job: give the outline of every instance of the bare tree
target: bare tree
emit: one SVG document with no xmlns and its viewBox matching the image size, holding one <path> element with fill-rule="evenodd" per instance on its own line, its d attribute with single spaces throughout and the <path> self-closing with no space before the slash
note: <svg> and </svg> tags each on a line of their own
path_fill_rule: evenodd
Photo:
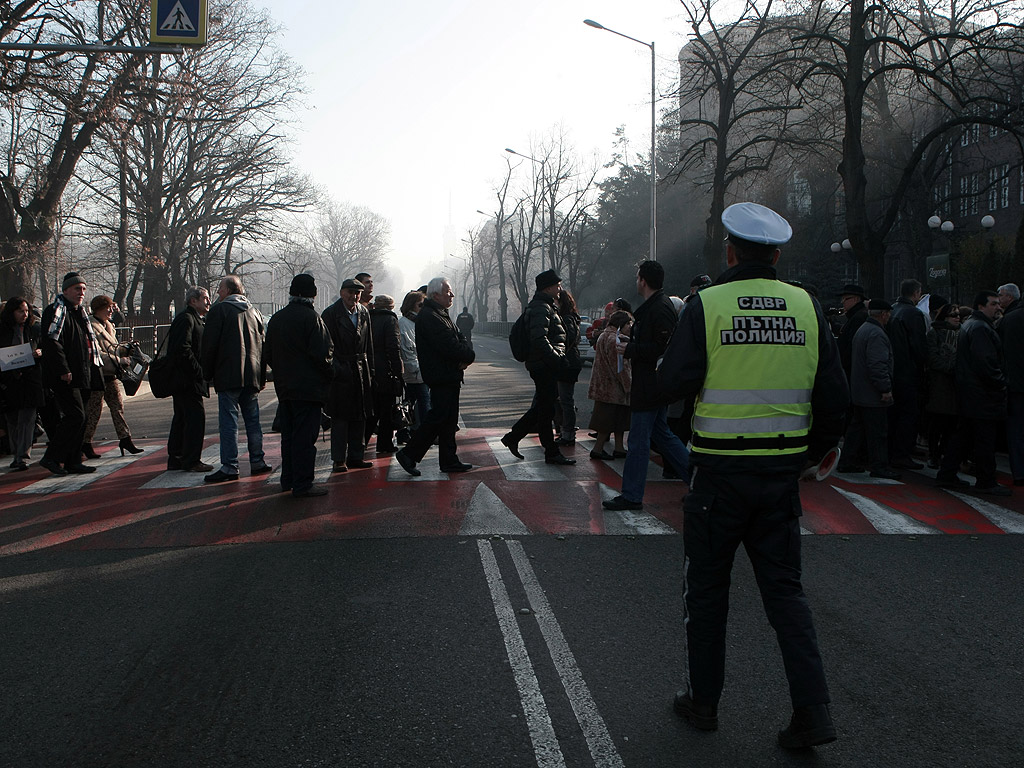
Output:
<svg viewBox="0 0 1024 768">
<path fill-rule="evenodd" d="M 304 237 L 307 246 L 315 261 L 331 272 L 340 287 L 343 280 L 363 271 L 374 273 L 384 269 L 386 253 L 389 247 L 390 225 L 386 219 L 367 208 L 329 200 L 321 203 L 318 211 L 306 225 Z"/>
</svg>

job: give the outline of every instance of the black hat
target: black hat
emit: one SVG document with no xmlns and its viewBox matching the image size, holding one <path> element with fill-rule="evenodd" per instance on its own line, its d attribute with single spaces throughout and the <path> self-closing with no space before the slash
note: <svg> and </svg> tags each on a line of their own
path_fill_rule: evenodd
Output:
<svg viewBox="0 0 1024 768">
<path fill-rule="evenodd" d="M 85 279 L 81 277 L 78 272 L 69 272 L 64 276 L 62 284 L 62 291 L 66 290 L 74 285 L 85 284 Z"/>
<path fill-rule="evenodd" d="M 701 289 L 711 286 L 713 283 L 712 278 L 706 274 L 699 274 L 691 280 L 690 287 L 694 287 Z"/>
<path fill-rule="evenodd" d="M 854 284 L 845 284 L 839 293 L 840 296 L 847 295 L 854 295 L 862 298 L 866 298 L 866 292 L 862 286 Z"/>
<path fill-rule="evenodd" d="M 290 295 L 298 297 L 312 298 L 317 295 L 317 288 L 313 276 L 307 273 L 302 273 L 295 276 L 291 283 L 289 291 Z"/>
<path fill-rule="evenodd" d="M 359 291 L 363 291 L 365 287 L 362 282 L 354 279 L 346 279 L 341 286 L 341 290 L 350 289 L 358 290 Z"/>
<path fill-rule="evenodd" d="M 536 284 L 536 289 L 540 291 L 557 284 L 562 280 L 554 270 L 546 270 L 536 276 L 535 280 Z"/>
<path fill-rule="evenodd" d="M 869 301 L 868 306 L 869 311 L 892 311 L 892 305 L 883 299 L 873 299 Z"/>
</svg>

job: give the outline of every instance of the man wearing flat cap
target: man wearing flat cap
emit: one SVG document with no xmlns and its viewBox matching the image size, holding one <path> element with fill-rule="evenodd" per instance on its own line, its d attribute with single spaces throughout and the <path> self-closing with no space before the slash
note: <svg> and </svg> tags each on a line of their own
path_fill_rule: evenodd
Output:
<svg viewBox="0 0 1024 768">
<path fill-rule="evenodd" d="M 566 356 L 566 330 L 556 307 L 556 300 L 561 289 L 561 279 L 554 270 L 546 270 L 535 277 L 536 292 L 525 310 L 530 344 L 525 364 L 535 385 L 535 396 L 530 408 L 500 440 L 516 458 L 523 459 L 518 447 L 519 442 L 531 432 L 536 432 L 544 449 L 546 464 L 573 465 L 576 461 L 561 454 L 553 436 L 552 425 L 558 393 L 558 375 L 568 368 L 569 362 Z"/>
<path fill-rule="evenodd" d="M 364 460 L 365 445 L 364 438 L 365 424 L 372 412 L 373 349 L 369 310 L 358 301 L 364 286 L 360 281 L 351 278 L 344 281 L 340 290 L 340 298 L 322 312 L 322 318 L 330 334 L 334 346 L 333 363 L 333 379 L 325 411 L 331 418 L 331 453 L 334 472 L 371 467 L 372 463 Z"/>
<path fill-rule="evenodd" d="M 93 473 L 96 469 L 82 462 L 82 446 L 85 428 L 84 400 L 91 391 L 103 389 L 99 348 L 85 308 L 86 282 L 78 272 L 69 272 L 63 279 L 62 292 L 43 312 L 41 317 L 43 382 L 53 393 L 61 416 L 50 433 L 47 448 L 39 465 L 56 475 Z"/>
<path fill-rule="evenodd" d="M 838 334 L 837 343 L 843 368 L 849 378 L 851 371 L 851 355 L 853 338 L 859 328 L 868 319 L 868 309 L 866 305 L 868 298 L 863 288 L 855 284 L 846 284 L 840 292 L 840 300 L 845 320 Z"/>
<path fill-rule="evenodd" d="M 299 274 L 292 279 L 289 303 L 272 316 L 268 324 L 265 351 L 267 364 L 274 370 L 274 385 L 279 403 L 282 460 L 280 482 L 283 491 L 291 491 L 293 497 L 309 497 L 327 495 L 326 485 L 314 485 L 316 442 L 321 426 L 322 406 L 326 402 L 332 379 L 332 361 L 333 346 L 329 331 L 314 307 L 317 288 L 313 275 Z"/>
<path fill-rule="evenodd" d="M 820 306 L 806 291 L 778 280 L 774 267 L 793 230 L 775 211 L 752 202 L 731 205 L 721 214 L 728 236 L 726 251 L 728 270 L 690 302 L 669 344 L 658 376 L 661 387 L 678 399 L 698 392 L 694 413 L 691 461 L 695 468 L 689 494 L 684 499 L 684 608 L 687 651 L 686 687 L 675 695 L 675 711 L 697 729 L 714 730 L 718 728 L 717 707 L 724 683 L 727 611 L 731 568 L 737 547 L 744 545 L 752 564 L 768 618 L 776 633 L 788 679 L 793 711 L 789 726 L 777 734 L 781 747 L 796 749 L 832 742 L 837 736 L 828 708 L 829 694 L 812 619 L 801 581 L 798 477 L 804 469 L 815 465 L 839 443 L 850 396 L 836 345 Z"/>
</svg>

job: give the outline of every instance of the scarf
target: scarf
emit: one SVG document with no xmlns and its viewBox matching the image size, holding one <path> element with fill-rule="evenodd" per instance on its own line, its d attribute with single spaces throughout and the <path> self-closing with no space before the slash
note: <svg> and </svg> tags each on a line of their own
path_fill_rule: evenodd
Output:
<svg viewBox="0 0 1024 768">
<path fill-rule="evenodd" d="M 92 363 L 98 368 L 102 368 L 102 362 L 99 351 L 99 347 L 90 321 L 84 307 L 84 303 L 77 308 L 68 306 L 64 295 L 60 294 L 56 297 L 54 318 L 48 330 L 47 334 L 50 339 L 56 342 L 63 330 L 68 311 L 79 313 L 83 321 L 87 335 L 88 352 Z"/>
</svg>

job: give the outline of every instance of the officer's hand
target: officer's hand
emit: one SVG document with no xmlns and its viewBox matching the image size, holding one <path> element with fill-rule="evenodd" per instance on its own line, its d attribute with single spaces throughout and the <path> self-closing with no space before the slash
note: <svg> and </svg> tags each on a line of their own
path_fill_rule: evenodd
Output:
<svg viewBox="0 0 1024 768">
<path fill-rule="evenodd" d="M 60 379 L 66 383 L 70 383 L 72 380 L 72 375 L 69 371 L 68 373 L 61 375 Z"/>
<path fill-rule="evenodd" d="M 881 402 L 888 404 L 893 403 L 894 400 L 892 392 L 886 392 L 881 395 Z"/>
</svg>

